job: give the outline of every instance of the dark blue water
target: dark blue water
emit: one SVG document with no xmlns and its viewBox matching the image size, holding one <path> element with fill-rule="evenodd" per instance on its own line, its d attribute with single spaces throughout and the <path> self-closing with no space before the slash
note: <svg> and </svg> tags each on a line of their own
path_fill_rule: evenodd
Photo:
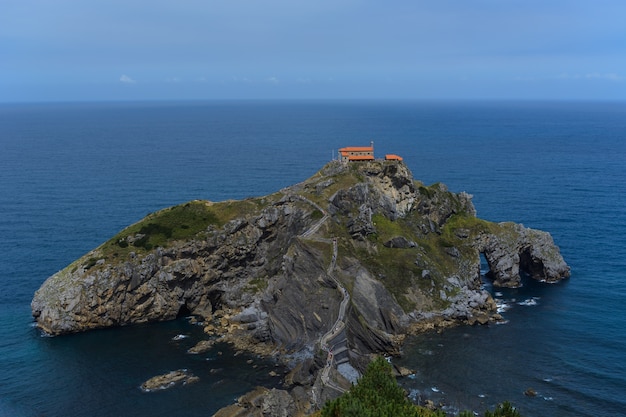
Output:
<svg viewBox="0 0 626 417">
<path fill-rule="evenodd" d="M 406 346 L 402 363 L 419 372 L 402 382 L 415 397 L 439 400 L 451 407 L 481 410 L 505 399 L 514 402 L 525 416 L 626 416 L 626 141 L 626 103 L 266 102 L 212 102 L 204 103 L 143 103 L 0 105 L 0 337 L 0 416 L 208 415 L 257 384 L 278 382 L 267 374 L 274 364 L 255 358 L 252 365 L 223 345 L 204 355 L 190 356 L 184 351 L 202 337 L 201 329 L 184 321 L 123 328 L 55 338 L 43 338 L 31 325 L 29 302 L 45 278 L 104 241 L 129 224 L 158 209 L 197 198 L 219 200 L 267 194 L 311 176 L 342 146 L 375 143 L 377 154 L 394 153 L 402 155 L 417 179 L 429 183 L 443 181 L 451 190 L 471 192 L 480 217 L 496 221 L 510 220 L 551 232 L 573 272 L 570 281 L 555 285 L 528 283 L 524 288 L 493 293 L 509 309 L 502 313 L 509 323 L 492 327 L 458 328 L 414 338 Z M 143 394 L 137 387 L 151 375 L 185 367 L 201 378 L 198 384 L 155 393 Z M 522 392 L 532 386 L 539 394 L 532 399 Z M 190 335 L 181 341 L 170 340 L 177 334 Z"/>
</svg>

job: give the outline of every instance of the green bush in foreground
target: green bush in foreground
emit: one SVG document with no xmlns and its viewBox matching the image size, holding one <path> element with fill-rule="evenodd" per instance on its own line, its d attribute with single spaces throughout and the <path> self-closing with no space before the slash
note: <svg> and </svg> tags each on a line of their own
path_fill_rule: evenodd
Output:
<svg viewBox="0 0 626 417">
<path fill-rule="evenodd" d="M 504 402 L 496 407 L 496 408 L 493 412 L 485 411 L 485 417 L 521 417 L 520 413 L 508 402 Z"/>
<path fill-rule="evenodd" d="M 335 400 L 328 402 L 322 410 L 321 417 L 442 417 L 446 417 L 444 412 L 435 412 L 416 406 L 407 398 L 404 390 L 397 383 L 392 373 L 392 368 L 384 358 L 378 358 L 370 363 L 366 371 L 357 384 L 352 387 L 350 391 Z"/>
<path fill-rule="evenodd" d="M 398 385 L 393 375 L 391 365 L 383 358 L 378 358 L 369 364 L 367 370 L 357 383 L 344 395 L 332 401 L 327 402 L 321 412 L 321 417 L 445 417 L 446 413 L 440 410 L 432 411 L 414 404 L 407 398 L 404 389 Z M 493 412 L 486 411 L 483 417 L 522 417 L 510 403 L 506 402 L 497 406 Z M 474 417 L 473 413 L 466 411 L 461 413 L 458 417 Z"/>
</svg>

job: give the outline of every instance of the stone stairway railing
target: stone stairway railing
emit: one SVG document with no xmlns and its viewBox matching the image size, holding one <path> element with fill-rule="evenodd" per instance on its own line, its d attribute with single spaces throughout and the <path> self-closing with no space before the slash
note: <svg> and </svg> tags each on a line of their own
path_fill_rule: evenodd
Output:
<svg viewBox="0 0 626 417">
<path fill-rule="evenodd" d="M 329 377 L 330 369 L 341 363 L 346 363 L 349 359 L 348 355 L 347 340 L 345 333 L 345 317 L 346 311 L 350 298 L 348 292 L 334 276 L 332 272 L 335 267 L 337 256 L 337 241 L 333 238 L 333 254 L 331 263 L 328 269 L 328 274 L 335 282 L 343 297 L 340 307 L 338 317 L 335 323 L 327 333 L 323 335 L 320 341 L 322 347 L 327 353 L 327 362 L 321 374 L 322 383 L 342 393 L 347 391 L 335 384 Z"/>
<path fill-rule="evenodd" d="M 337 239 L 317 238 L 312 237 L 329 218 L 328 213 L 316 203 L 302 196 L 296 195 L 291 196 L 303 201 L 313 206 L 324 215 L 321 219 L 300 235 L 301 238 L 310 239 L 318 241 L 331 242 L 333 250 L 331 262 L 327 269 L 327 273 L 334 281 L 343 298 L 341 302 L 337 319 L 329 331 L 321 337 L 320 342 L 322 349 L 327 352 L 327 361 L 325 366 L 321 372 L 321 380 L 323 384 L 332 388 L 341 393 L 345 393 L 345 389 L 335 384 L 330 378 L 330 370 L 338 365 L 349 361 L 346 333 L 345 332 L 345 320 L 346 312 L 350 299 L 349 293 L 336 278 L 333 273 L 336 265 L 338 253 Z"/>
</svg>

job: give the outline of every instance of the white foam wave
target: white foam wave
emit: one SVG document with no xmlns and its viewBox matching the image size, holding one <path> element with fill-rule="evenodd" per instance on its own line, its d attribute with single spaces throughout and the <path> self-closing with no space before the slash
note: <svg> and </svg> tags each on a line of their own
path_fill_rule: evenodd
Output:
<svg viewBox="0 0 626 417">
<path fill-rule="evenodd" d="M 533 297 L 517 303 L 518 305 L 523 306 L 534 306 L 538 305 L 537 299 L 538 301 L 539 297 Z"/>
<path fill-rule="evenodd" d="M 496 300 L 497 311 L 498 313 L 502 313 L 508 311 L 511 307 L 512 306 L 508 303 L 502 300 Z"/>
<path fill-rule="evenodd" d="M 171 339 L 175 341 L 184 339 L 189 337 L 188 335 L 180 334 L 179 334 L 175 336 Z"/>
</svg>

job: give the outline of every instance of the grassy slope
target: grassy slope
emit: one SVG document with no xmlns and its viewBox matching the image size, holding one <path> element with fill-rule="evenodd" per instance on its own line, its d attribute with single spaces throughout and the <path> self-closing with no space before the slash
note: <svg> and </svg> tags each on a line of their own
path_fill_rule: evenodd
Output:
<svg viewBox="0 0 626 417">
<path fill-rule="evenodd" d="M 128 253 L 133 252 L 139 254 L 146 253 L 158 247 L 166 247 L 175 241 L 181 241 L 203 235 L 211 227 L 220 228 L 233 219 L 244 217 L 258 213 L 266 206 L 280 199 L 280 194 L 273 194 L 268 196 L 237 201 L 232 200 L 216 203 L 200 200 L 195 200 L 158 211 L 147 216 L 138 222 L 124 229 L 91 253 L 90 257 L 81 261 L 85 267 L 90 268 L 100 259 L 112 261 L 116 259 L 128 259 Z"/>
</svg>

